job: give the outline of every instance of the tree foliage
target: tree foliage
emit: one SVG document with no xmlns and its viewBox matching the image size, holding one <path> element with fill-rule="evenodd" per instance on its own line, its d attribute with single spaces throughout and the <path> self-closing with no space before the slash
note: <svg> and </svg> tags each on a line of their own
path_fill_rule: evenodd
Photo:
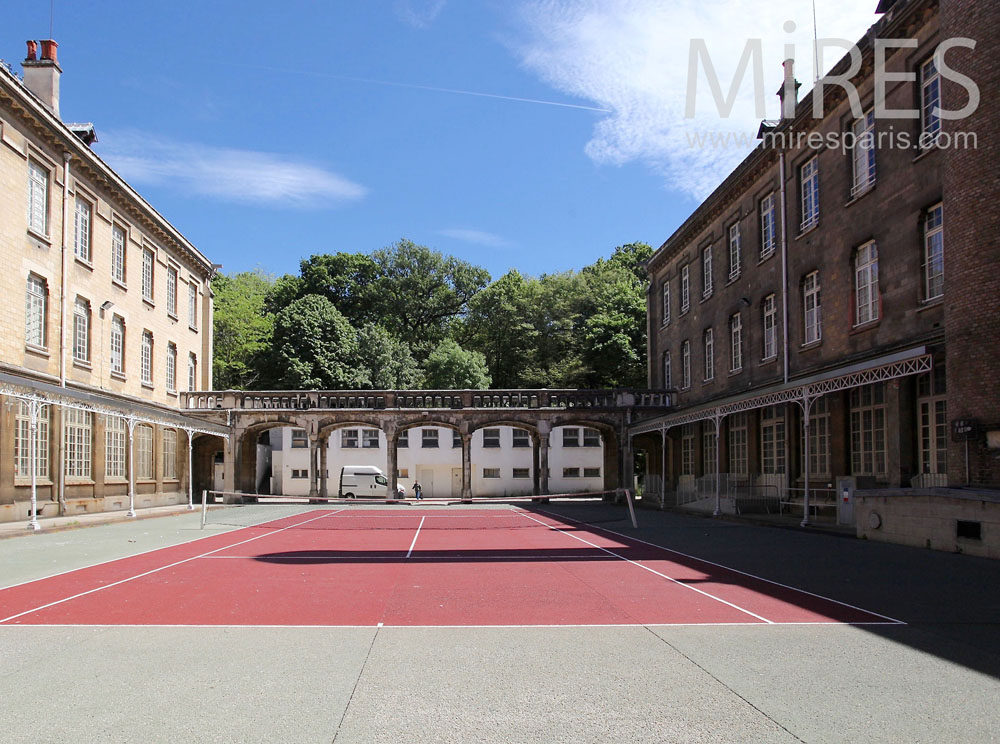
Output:
<svg viewBox="0 0 1000 744">
<path fill-rule="evenodd" d="M 484 356 L 479 352 L 462 349 L 454 339 L 446 339 L 427 357 L 424 384 L 425 389 L 488 389 L 491 381 Z"/>
<path fill-rule="evenodd" d="M 274 316 L 264 308 L 274 281 L 261 271 L 239 273 L 231 276 L 220 275 L 213 281 L 212 288 L 215 296 L 213 373 L 214 387 L 218 389 L 247 389 L 255 387 L 262 378 L 262 356 L 269 347 L 274 327 Z"/>
</svg>

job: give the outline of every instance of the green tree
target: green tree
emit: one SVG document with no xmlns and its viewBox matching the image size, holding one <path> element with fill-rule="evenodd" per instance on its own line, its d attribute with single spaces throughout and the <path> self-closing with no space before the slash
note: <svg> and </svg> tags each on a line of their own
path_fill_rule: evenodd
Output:
<svg viewBox="0 0 1000 744">
<path fill-rule="evenodd" d="M 445 339 L 426 359 L 424 387 L 428 389 L 487 389 L 490 385 L 490 378 L 484 356 L 479 351 L 468 351 L 461 348 L 458 343 L 451 339 Z"/>
<path fill-rule="evenodd" d="M 290 389 L 359 389 L 365 382 L 365 371 L 358 368 L 359 345 L 357 332 L 329 299 L 318 295 L 308 295 L 294 301 L 276 314 L 270 369 L 270 377 L 275 387 Z"/>
<path fill-rule="evenodd" d="M 369 324 L 358 330 L 358 366 L 364 375 L 363 386 L 368 389 L 381 390 L 418 388 L 422 379 L 422 372 L 413 357 L 408 344 L 399 340 L 379 325 Z"/>
<path fill-rule="evenodd" d="M 264 352 L 269 347 L 274 326 L 274 315 L 265 309 L 265 302 L 275 283 L 272 278 L 258 270 L 230 275 L 219 274 L 212 283 L 214 298 L 214 330 L 213 385 L 215 389 L 247 389 L 255 387 L 261 379 L 261 363 Z"/>
<path fill-rule="evenodd" d="M 534 347 L 538 334 L 530 321 L 529 300 L 529 281 L 516 270 L 512 269 L 475 296 L 469 304 L 469 311 L 465 319 L 461 334 L 468 348 L 477 350 L 483 353 L 494 386 L 500 388 L 515 388 L 521 385 L 526 359 Z"/>
</svg>

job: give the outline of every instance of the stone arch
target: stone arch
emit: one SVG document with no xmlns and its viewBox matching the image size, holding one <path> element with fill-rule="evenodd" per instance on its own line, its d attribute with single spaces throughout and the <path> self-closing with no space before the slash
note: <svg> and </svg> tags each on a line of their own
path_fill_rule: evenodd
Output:
<svg viewBox="0 0 1000 744">
<path fill-rule="evenodd" d="M 595 417 L 588 417 L 585 411 L 569 411 L 562 415 L 554 416 L 548 419 L 553 429 L 560 427 L 579 427 L 595 429 L 600 432 L 602 438 L 603 456 L 603 487 L 605 491 L 611 491 L 622 487 L 622 438 L 620 434 L 619 426 Z"/>
<path fill-rule="evenodd" d="M 217 490 L 217 486 L 225 486 L 215 482 L 215 465 L 218 454 L 224 457 L 226 442 L 224 436 L 202 433 L 192 433 L 192 452 L 191 456 L 192 466 L 192 473 L 191 473 L 194 501 L 200 503 L 204 491 Z"/>
<path fill-rule="evenodd" d="M 246 493 L 257 493 L 256 473 L 257 457 L 257 445 L 261 434 L 272 429 L 290 427 L 310 430 L 310 420 L 292 415 L 279 414 L 269 416 L 239 429 L 236 436 L 237 440 L 234 444 L 234 459 L 235 491 Z"/>
</svg>

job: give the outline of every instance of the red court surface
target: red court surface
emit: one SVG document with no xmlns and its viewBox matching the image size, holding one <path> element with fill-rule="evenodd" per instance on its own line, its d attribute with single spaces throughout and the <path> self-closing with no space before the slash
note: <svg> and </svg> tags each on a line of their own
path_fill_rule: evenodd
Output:
<svg viewBox="0 0 1000 744">
<path fill-rule="evenodd" d="M 542 512 L 511 510 L 358 510 L 320 509 L 248 527 L 0 590 L 0 625 L 319 626 L 560 626 L 725 624 L 896 624 L 896 620 L 601 529 L 582 525 Z"/>
</svg>

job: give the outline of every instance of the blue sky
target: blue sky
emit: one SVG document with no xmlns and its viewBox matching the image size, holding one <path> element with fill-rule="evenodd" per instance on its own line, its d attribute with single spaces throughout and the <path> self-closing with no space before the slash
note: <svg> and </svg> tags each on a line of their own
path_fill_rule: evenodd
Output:
<svg viewBox="0 0 1000 744">
<path fill-rule="evenodd" d="M 84 3 L 55 0 L 53 32 L 63 70 L 61 108 L 64 121 L 93 121 L 101 141 L 94 148 L 211 259 L 230 272 L 260 267 L 272 273 L 296 272 L 299 260 L 314 253 L 375 250 L 404 237 L 486 267 L 495 278 L 511 267 L 533 274 L 579 268 L 631 240 L 659 246 L 749 149 L 690 147 L 691 133 L 720 131 L 752 136 L 756 129 L 750 85 L 742 86 L 732 115 L 724 121 L 702 93 L 694 120 L 683 117 L 689 39 L 704 38 L 725 88 L 747 37 L 763 38 L 768 114 L 775 117 L 784 43 L 797 42 L 803 93 L 811 80 L 811 4 L 800 0 L 762 4 L 741 0 L 425 0 L 238 2 L 143 2 L 111 0 Z M 5 9 L 0 53 L 19 73 L 26 40 L 49 36 L 50 0 L 22 0 Z M 816 0 L 820 35 L 857 39 L 874 20 L 875 0 Z M 789 35 L 781 26 L 791 18 L 799 29 Z"/>
</svg>

